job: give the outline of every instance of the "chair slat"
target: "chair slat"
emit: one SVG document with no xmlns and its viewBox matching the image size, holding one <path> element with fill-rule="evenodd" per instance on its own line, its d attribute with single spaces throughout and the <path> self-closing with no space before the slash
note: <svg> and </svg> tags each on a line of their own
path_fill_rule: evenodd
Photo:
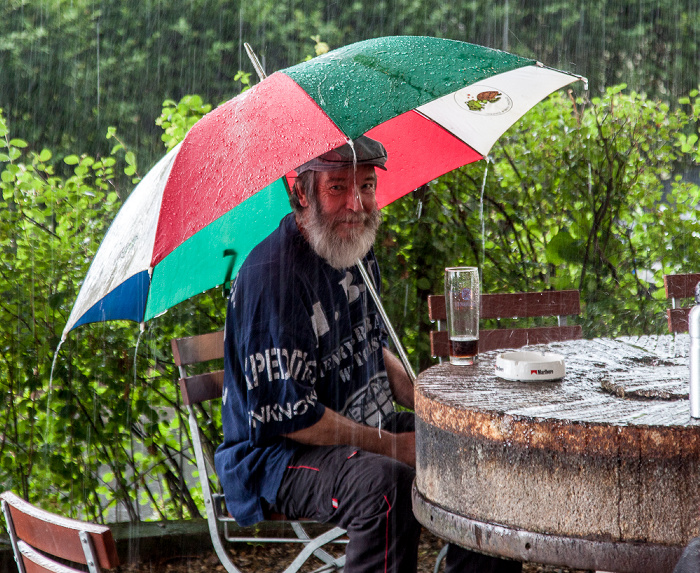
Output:
<svg viewBox="0 0 700 573">
<path fill-rule="evenodd" d="M 689 316 L 690 308 L 678 308 L 674 309 L 667 309 L 667 317 L 669 332 L 673 334 L 678 333 L 688 332 L 689 328 Z"/>
<path fill-rule="evenodd" d="M 581 314 L 579 290 L 555 290 L 550 291 L 515 293 L 482 294 L 480 317 L 484 319 L 515 318 L 523 318 L 547 316 L 567 316 Z M 445 295 L 429 295 L 428 300 L 429 316 L 431 320 L 446 320 Z"/>
<path fill-rule="evenodd" d="M 222 397 L 224 376 L 224 370 L 209 372 L 180 379 L 180 387 L 183 398 L 184 405 L 190 405 L 204 402 Z"/>
<path fill-rule="evenodd" d="M 578 325 L 569 326 L 535 327 L 531 328 L 486 330 L 483 337 L 484 343 L 481 342 L 482 337 L 480 333 L 479 349 L 481 353 L 491 350 L 507 348 L 518 348 L 528 345 L 543 344 L 568 340 L 582 339 L 582 327 Z"/>
<path fill-rule="evenodd" d="M 82 530 L 90 535 L 100 567 L 106 569 L 115 568 L 119 562 L 113 537 L 109 527 L 66 518 L 38 508 L 10 492 L 4 492 L 0 497 L 7 503 L 14 527 L 17 539 L 42 552 L 76 563 L 86 564 L 85 554 L 79 535 Z"/>
<path fill-rule="evenodd" d="M 686 274 L 678 274 L 664 275 L 664 283 L 666 294 L 666 298 L 687 298 L 694 297 L 694 290 L 700 279 L 700 273 L 688 273 Z"/>
<path fill-rule="evenodd" d="M 547 291 L 519 293 L 487 294 L 482 297 L 482 318 L 487 319 L 492 319 L 513 317 L 522 318 L 546 316 L 564 316 L 580 314 L 580 299 L 578 290 Z"/>
<path fill-rule="evenodd" d="M 505 348 L 519 348 L 526 345 L 539 344 L 569 340 L 582 339 L 582 329 L 580 325 L 571 326 L 563 326 L 520 328 L 510 329 L 512 328 L 481 330 L 479 334 L 479 352 Z M 449 355 L 449 341 L 447 331 L 430 331 L 431 355 L 445 357 Z"/>
<path fill-rule="evenodd" d="M 20 540 L 18 543 L 18 548 L 21 554 L 25 573 L 83 573 L 83 571 L 74 567 L 70 567 L 49 558 L 42 554 L 26 543 Z"/>
<path fill-rule="evenodd" d="M 179 367 L 208 361 L 223 358 L 224 354 L 224 330 L 205 334 L 182 338 L 173 339 L 171 343 L 175 364 Z"/>
</svg>

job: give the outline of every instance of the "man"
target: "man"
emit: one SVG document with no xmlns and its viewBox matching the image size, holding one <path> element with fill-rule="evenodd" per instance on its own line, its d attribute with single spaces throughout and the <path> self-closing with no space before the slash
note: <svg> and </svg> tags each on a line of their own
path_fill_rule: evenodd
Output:
<svg viewBox="0 0 700 573">
<path fill-rule="evenodd" d="M 385 169 L 386 153 L 382 144 L 363 136 L 353 142 L 300 166 L 290 201 L 294 212 L 283 219 L 278 229 L 252 251 L 234 282 L 226 319 L 224 395 L 222 409 L 224 442 L 216 452 L 216 468 L 223 485 L 229 511 L 243 526 L 262 520 L 271 509 L 293 518 L 310 518 L 339 525 L 349 532 L 345 571 L 416 571 L 419 525 L 412 514 L 410 489 L 415 472 L 415 434 L 412 414 L 394 412 L 394 401 L 413 409 L 413 387 L 400 362 L 387 348 L 385 327 L 355 265 L 361 259 L 379 291 L 379 271 L 372 249 L 380 219 L 376 201 L 376 168 Z"/>
</svg>

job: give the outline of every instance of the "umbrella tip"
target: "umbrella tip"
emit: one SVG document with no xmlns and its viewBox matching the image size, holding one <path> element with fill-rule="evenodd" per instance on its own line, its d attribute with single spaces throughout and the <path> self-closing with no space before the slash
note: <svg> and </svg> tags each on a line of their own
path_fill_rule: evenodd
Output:
<svg viewBox="0 0 700 573">
<path fill-rule="evenodd" d="M 249 43 L 245 42 L 244 45 L 247 54 L 260 80 L 264 80 L 267 76 L 260 62 L 252 48 Z"/>
</svg>

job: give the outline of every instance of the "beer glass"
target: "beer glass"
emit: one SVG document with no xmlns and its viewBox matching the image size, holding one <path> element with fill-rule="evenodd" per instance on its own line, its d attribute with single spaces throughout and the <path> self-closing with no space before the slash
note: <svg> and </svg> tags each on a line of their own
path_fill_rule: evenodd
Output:
<svg viewBox="0 0 700 573">
<path fill-rule="evenodd" d="M 450 363 L 458 365 L 473 365 L 478 353 L 480 302 L 480 286 L 478 268 L 474 267 L 451 267 L 445 269 L 445 296 L 449 345 Z"/>
</svg>

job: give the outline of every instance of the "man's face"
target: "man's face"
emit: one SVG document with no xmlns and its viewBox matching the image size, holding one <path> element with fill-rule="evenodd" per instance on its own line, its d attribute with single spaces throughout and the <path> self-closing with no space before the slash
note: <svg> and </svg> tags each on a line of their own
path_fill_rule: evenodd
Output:
<svg viewBox="0 0 700 573">
<path fill-rule="evenodd" d="M 299 193 L 300 204 L 305 207 L 302 224 L 314 249 L 334 267 L 339 268 L 351 266 L 357 258 L 363 257 L 372 246 L 381 217 L 378 211 L 375 197 L 377 177 L 373 166 L 361 165 L 355 169 L 351 168 L 327 172 L 315 172 L 315 198 L 310 198 L 303 193 Z"/>
<path fill-rule="evenodd" d="M 366 227 L 368 216 L 377 209 L 375 194 L 377 179 L 373 166 L 361 165 L 355 170 L 351 168 L 328 172 L 317 172 L 315 176 L 317 204 L 317 209 L 339 237 L 344 240 L 350 239 Z"/>
</svg>

